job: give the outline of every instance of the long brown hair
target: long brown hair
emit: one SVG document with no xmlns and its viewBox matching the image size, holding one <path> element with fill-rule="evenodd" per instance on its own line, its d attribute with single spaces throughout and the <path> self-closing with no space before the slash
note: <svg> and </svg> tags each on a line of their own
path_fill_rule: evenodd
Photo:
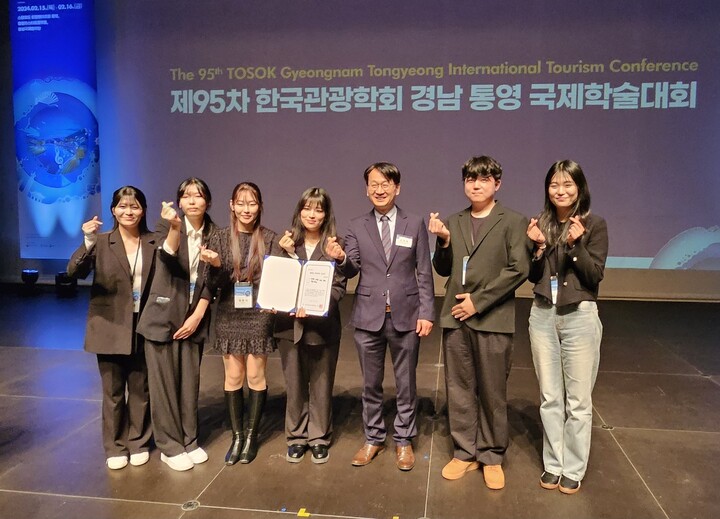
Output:
<svg viewBox="0 0 720 519">
<path fill-rule="evenodd" d="M 252 283 L 260 274 L 265 253 L 265 246 L 261 226 L 261 218 L 263 210 L 262 195 L 257 185 L 251 182 L 242 182 L 233 189 L 231 201 L 233 206 L 241 192 L 247 192 L 251 194 L 259 206 L 257 216 L 254 222 L 247 262 L 247 268 L 241 263 L 245 260 L 241 256 L 238 225 L 238 220 L 232 207 L 230 211 L 230 243 L 233 259 L 233 272 L 235 281 L 247 281 Z"/>
</svg>

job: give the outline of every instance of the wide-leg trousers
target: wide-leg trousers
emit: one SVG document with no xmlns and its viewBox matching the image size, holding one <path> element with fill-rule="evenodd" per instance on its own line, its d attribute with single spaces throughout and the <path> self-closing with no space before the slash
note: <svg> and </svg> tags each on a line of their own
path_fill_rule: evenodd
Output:
<svg viewBox="0 0 720 519">
<path fill-rule="evenodd" d="M 279 344 L 283 373 L 285 378 L 287 399 L 285 419 L 285 431 L 287 444 L 316 445 L 330 445 L 332 437 L 332 395 L 340 345 L 338 341 L 329 344 L 315 345 L 307 345 L 302 342 L 296 343 L 282 339 Z"/>
<path fill-rule="evenodd" d="M 513 334 L 507 334 L 476 331 L 463 324 L 459 329 L 443 329 L 443 348 L 450 431 L 454 444 L 454 457 L 464 461 L 478 461 L 486 465 L 501 465 L 509 442 L 507 412 L 507 378 L 510 372 L 513 346 Z"/>
<path fill-rule="evenodd" d="M 149 444 L 152 433 L 149 402 L 147 369 L 142 336 L 135 334 L 135 344 L 131 355 L 105 354 L 97 354 L 97 358 L 102 388 L 102 432 L 104 449 L 107 457 L 141 453 L 149 450 Z"/>
<path fill-rule="evenodd" d="M 198 402 L 200 375 L 201 345 L 185 340 L 178 340 L 168 343 L 159 343 L 147 340 L 145 345 L 152 419 L 155 442 L 160 451 L 167 456 L 174 456 L 195 450 L 198 446 Z"/>
<path fill-rule="evenodd" d="M 577 481 L 582 480 L 585 474 L 590 450 L 592 422 L 592 393 L 598 370 L 602 329 L 595 301 L 584 301 L 570 307 L 558 308 L 541 298 L 536 298 L 531 309 L 529 321 L 529 330 L 533 359 L 541 393 L 540 414 L 543 425 L 543 454 L 544 470 L 556 475 L 563 475 Z"/>
</svg>

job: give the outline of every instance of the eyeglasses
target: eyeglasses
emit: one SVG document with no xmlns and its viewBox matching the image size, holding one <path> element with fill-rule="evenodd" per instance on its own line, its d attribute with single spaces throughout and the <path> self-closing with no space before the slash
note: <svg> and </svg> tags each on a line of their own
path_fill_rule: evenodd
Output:
<svg viewBox="0 0 720 519">
<path fill-rule="evenodd" d="M 378 191 L 378 189 L 382 188 L 382 191 L 386 191 L 392 186 L 394 186 L 394 182 L 384 181 L 386 182 L 378 183 L 374 182 L 369 184 L 368 187 L 370 191 L 370 192 L 374 192 Z"/>
</svg>

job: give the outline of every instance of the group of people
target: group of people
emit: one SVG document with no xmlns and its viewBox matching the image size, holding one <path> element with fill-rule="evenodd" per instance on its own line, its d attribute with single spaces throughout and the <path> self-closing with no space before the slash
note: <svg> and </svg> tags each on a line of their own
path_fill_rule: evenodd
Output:
<svg viewBox="0 0 720 519">
<path fill-rule="evenodd" d="M 212 201 L 208 185 L 198 177 L 185 180 L 178 188 L 176 204 L 164 201 L 155 233 L 147 228 L 145 195 L 132 185 L 119 188 L 112 197 L 113 230 L 103 234 L 97 217 L 83 224 L 84 242 L 69 260 L 68 275 L 83 278 L 94 272 L 84 349 L 96 354 L 102 382 L 102 428 L 107 467 L 115 469 L 147 463 L 152 435 L 166 465 L 181 472 L 209 459 L 198 443 L 198 403 L 200 364 L 206 342 L 223 355 L 225 400 L 232 437 L 225 464 L 252 463 L 258 452 L 259 427 L 267 397 L 266 356 L 279 347 L 287 395 L 285 426 L 288 463 L 301 462 L 309 450 L 313 464 L 328 462 L 332 440 L 332 395 L 342 329 L 338 306 L 349 278 L 359 275 L 351 318 L 363 381 L 361 401 L 365 443 L 352 459 L 352 466 L 365 466 L 385 450 L 387 428 L 382 414 L 385 352 L 390 350 L 397 391 L 397 410 L 392 431 L 397 469 L 408 472 L 416 465 L 412 442 L 417 433 L 416 369 L 421 338 L 430 335 L 435 321 L 433 272 L 449 278 L 440 315 L 449 423 L 455 452 L 441 474 L 452 481 L 482 467 L 487 488 L 502 489 L 505 483 L 502 465 L 509 442 L 507 411 L 507 380 L 511 365 L 515 319 L 514 291 L 527 279 L 535 284 L 529 326 L 533 358 L 541 392 L 540 413 L 543 425 L 543 465 L 540 486 L 570 494 L 577 492 L 586 471 L 590 447 L 592 408 L 591 395 L 597 372 L 602 331 L 596 304 L 609 244 L 605 220 L 590 212 L 590 193 L 580 165 L 567 159 L 553 164 L 545 178 L 545 207 L 537 218 L 528 219 L 495 200 L 502 183 L 502 167 L 489 156 L 472 157 L 462 168 L 462 181 L 470 206 L 444 220 L 432 212 L 428 221 L 397 206 L 401 176 L 397 166 L 386 162 L 373 163 L 363 172 L 371 211 L 350 221 L 344 238 L 338 238 L 331 198 L 323 188 L 311 187 L 302 194 L 293 214 L 291 228 L 281 236 L 261 225 L 263 202 L 259 187 L 250 181 L 237 184 L 229 201 L 230 226 L 219 230 L 208 214 Z M 302 307 L 290 313 L 261 310 L 256 304 L 265 255 L 335 262 L 329 311 L 322 317 L 307 314 Z M 436 236 L 434 256 L 430 255 L 429 233 Z"/>
</svg>

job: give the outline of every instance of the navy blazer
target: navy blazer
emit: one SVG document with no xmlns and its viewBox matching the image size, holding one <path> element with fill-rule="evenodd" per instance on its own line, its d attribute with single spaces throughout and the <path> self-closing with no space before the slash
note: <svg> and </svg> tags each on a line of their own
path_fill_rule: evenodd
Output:
<svg viewBox="0 0 720 519">
<path fill-rule="evenodd" d="M 131 270 L 119 230 L 115 229 L 111 232 L 98 234 L 96 244 L 87 252 L 84 243 L 72 254 L 67 267 L 68 275 L 75 278 L 85 279 L 91 271 L 95 271 L 91 291 L 84 347 L 86 351 L 99 354 L 131 354 L 134 342 L 133 304 Z M 156 237 L 154 233 L 148 232 L 141 235 L 142 272 L 142 284 L 140 310 L 141 314 L 148 299 L 155 262 Z"/>
<path fill-rule="evenodd" d="M 340 267 L 348 279 L 360 274 L 356 290 L 351 322 L 354 327 L 375 332 L 381 329 L 385 321 L 386 293 L 389 288 L 393 327 L 399 332 L 416 331 L 418 318 L 434 322 L 435 317 L 434 302 L 434 288 L 427 229 L 423 219 L 418 216 L 406 213 L 398 207 L 390 259 L 386 258 L 374 210 L 351 220 L 345 239 L 346 260 Z M 397 246 L 397 239 L 400 234 L 411 239 L 410 246 Z"/>
<path fill-rule="evenodd" d="M 599 283 L 603 279 L 606 260 L 608 253 L 608 236 L 607 225 L 604 219 L 597 215 L 591 214 L 584 220 L 585 232 L 571 249 L 565 244 L 553 247 L 557 260 L 558 293 L 556 307 L 564 306 L 586 300 L 597 301 Z M 549 247 L 539 259 L 532 258 L 529 280 L 535 284 L 533 292 L 551 301 L 550 277 L 556 273 L 551 272 L 548 256 L 553 252 Z"/>
<path fill-rule="evenodd" d="M 199 261 L 198 272 L 193 301 L 189 301 L 190 287 L 190 269 L 186 223 L 183 219 L 180 235 L 179 247 L 176 255 L 167 254 L 160 243 L 157 249 L 156 268 L 147 303 L 139 320 L 137 331 L 150 341 L 161 343 L 171 343 L 175 332 L 181 327 L 185 320 L 196 308 L 201 298 L 213 301 L 213 295 L 205 283 L 207 263 Z M 195 343 L 202 343 L 208 340 L 211 310 L 209 308 L 195 332 L 188 340 Z M 157 226 L 157 234 L 163 238 L 163 243 L 169 231 L 169 223 L 162 219 Z M 203 243 L 218 227 L 210 222 L 205 224 L 203 231 Z"/>
<path fill-rule="evenodd" d="M 439 275 L 450 276 L 446 285 L 446 294 L 441 312 L 441 327 L 446 328 L 459 328 L 463 323 L 451 315 L 451 308 L 459 303 L 455 295 L 468 292 L 477 313 L 463 322 L 473 330 L 497 333 L 513 333 L 515 328 L 515 309 L 514 292 L 528 277 L 532 243 L 527 236 L 528 220 L 522 215 L 503 206 L 496 202 L 481 228 L 474 245 L 472 235 L 473 231 L 470 208 L 450 216 L 445 224 L 450 232 L 450 245 L 442 249 L 442 242 L 438 238 L 433 263 Z M 464 286 L 462 282 L 463 257 L 468 257 Z"/>
<path fill-rule="evenodd" d="M 336 264 L 331 294 L 329 311 L 327 317 L 310 316 L 300 319 L 292 317 L 285 313 L 277 313 L 275 323 L 274 336 L 279 339 L 285 339 L 297 343 L 302 342 L 308 345 L 320 345 L 336 343 L 340 341 L 342 328 L 338 303 L 346 293 L 346 278 Z M 295 252 L 300 260 L 336 261 L 326 256 L 321 243 L 315 248 L 310 258 L 307 258 L 306 249 L 301 241 L 296 247 Z M 279 256 L 290 257 L 283 249 Z"/>
</svg>

